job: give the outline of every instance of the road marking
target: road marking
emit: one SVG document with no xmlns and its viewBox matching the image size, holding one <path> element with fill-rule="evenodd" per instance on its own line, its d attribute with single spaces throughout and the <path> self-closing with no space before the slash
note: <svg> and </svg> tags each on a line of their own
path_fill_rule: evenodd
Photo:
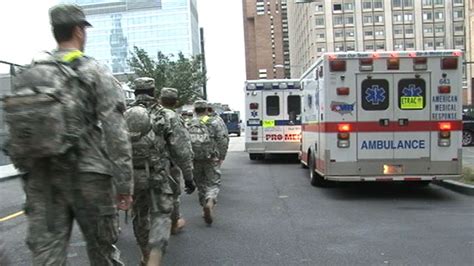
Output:
<svg viewBox="0 0 474 266">
<path fill-rule="evenodd" d="M 19 212 L 12 214 L 2 218 L 0 218 L 0 222 L 3 222 L 17 217 L 25 213 L 23 212 L 25 211 L 19 211 Z"/>
</svg>

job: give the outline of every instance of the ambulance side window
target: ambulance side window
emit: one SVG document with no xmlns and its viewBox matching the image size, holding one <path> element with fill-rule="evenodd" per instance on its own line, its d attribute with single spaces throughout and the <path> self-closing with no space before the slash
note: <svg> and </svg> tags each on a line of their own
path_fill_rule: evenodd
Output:
<svg viewBox="0 0 474 266">
<path fill-rule="evenodd" d="M 279 100 L 279 96 L 267 96 L 266 99 L 266 112 L 267 116 L 277 116 L 281 113 L 280 112 L 279 106 L 280 108 Z"/>
<path fill-rule="evenodd" d="M 398 105 L 401 110 L 423 110 L 426 105 L 426 84 L 424 80 L 419 78 L 414 79 L 401 79 L 398 84 Z"/>
<path fill-rule="evenodd" d="M 389 95 L 390 90 L 388 81 L 384 79 L 367 79 L 362 82 L 361 101 L 362 99 L 362 108 L 367 111 L 375 111 L 384 110 L 388 109 L 389 105 Z"/>
</svg>

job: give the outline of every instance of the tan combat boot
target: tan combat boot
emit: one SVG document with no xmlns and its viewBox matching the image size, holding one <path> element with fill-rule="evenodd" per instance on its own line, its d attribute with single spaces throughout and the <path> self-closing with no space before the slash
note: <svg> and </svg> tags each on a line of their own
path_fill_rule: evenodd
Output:
<svg viewBox="0 0 474 266">
<path fill-rule="evenodd" d="M 186 222 L 183 218 L 179 218 L 179 219 L 173 222 L 172 225 L 171 230 L 171 234 L 174 235 L 178 234 L 182 229 L 185 226 Z"/>
<path fill-rule="evenodd" d="M 147 264 L 147 266 L 159 266 L 161 265 L 162 255 L 162 251 L 159 249 L 152 249 L 152 251 L 150 253 L 149 258 Z"/>
<path fill-rule="evenodd" d="M 206 202 L 206 204 L 203 209 L 204 216 L 203 214 L 203 216 L 206 223 L 210 225 L 213 221 L 213 217 L 214 200 L 212 199 L 208 199 Z"/>
</svg>

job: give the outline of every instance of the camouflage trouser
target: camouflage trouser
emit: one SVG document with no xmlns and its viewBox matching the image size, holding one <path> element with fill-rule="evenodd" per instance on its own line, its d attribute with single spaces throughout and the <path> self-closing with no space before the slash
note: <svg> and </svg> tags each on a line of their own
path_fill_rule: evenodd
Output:
<svg viewBox="0 0 474 266">
<path fill-rule="evenodd" d="M 214 161 L 194 161 L 194 168 L 193 172 L 194 178 L 198 191 L 199 201 L 203 207 L 208 199 L 212 199 L 217 203 L 217 197 L 220 189 L 221 179 L 221 174 L 219 168 L 218 163 Z"/>
<path fill-rule="evenodd" d="M 173 191 L 173 210 L 171 214 L 171 218 L 173 222 L 177 221 L 181 216 L 180 209 L 180 196 L 182 192 L 181 189 L 182 172 L 177 166 L 171 168 L 171 175 L 173 180 L 171 180 L 170 185 L 170 186 Z"/>
<path fill-rule="evenodd" d="M 133 207 L 133 227 L 135 236 L 145 261 L 147 260 L 151 249 L 158 248 L 165 252 L 170 237 L 171 223 L 171 219 L 170 217 L 173 206 L 173 198 L 172 194 L 166 193 L 161 193 L 159 188 L 153 190 L 147 189 L 135 189 Z M 155 202 L 152 201 L 154 197 Z"/>
<path fill-rule="evenodd" d="M 39 169 L 30 173 L 25 179 L 25 190 L 27 198 L 25 207 L 25 211 L 28 218 L 29 226 L 27 236 L 27 246 L 33 252 L 33 265 L 66 265 L 67 248 L 70 237 L 74 219 L 77 221 L 87 244 L 87 249 L 90 265 L 123 265 L 119 259 L 119 252 L 114 245 L 118 237 L 118 228 L 117 211 L 115 207 L 115 194 L 110 176 L 92 173 L 81 173 L 74 175 L 69 172 L 56 172 Z"/>
</svg>

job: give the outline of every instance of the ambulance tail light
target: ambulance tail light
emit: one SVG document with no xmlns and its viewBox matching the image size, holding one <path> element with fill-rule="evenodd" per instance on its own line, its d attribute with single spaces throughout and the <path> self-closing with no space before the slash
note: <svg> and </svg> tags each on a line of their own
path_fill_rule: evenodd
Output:
<svg viewBox="0 0 474 266">
<path fill-rule="evenodd" d="M 359 70 L 362 71 L 373 71 L 373 58 L 364 58 L 359 60 Z"/>
<path fill-rule="evenodd" d="M 451 132 L 452 126 L 450 122 L 440 122 L 438 125 L 439 129 L 439 133 L 438 144 L 440 147 L 449 147 L 451 142 L 450 140 L 451 136 Z"/>
<path fill-rule="evenodd" d="M 400 65 L 400 61 L 398 57 L 393 57 L 388 59 L 387 60 L 387 70 L 399 70 Z"/>
<path fill-rule="evenodd" d="M 335 59 L 330 61 L 330 71 L 333 72 L 345 72 L 346 70 L 346 62 L 345 60 L 341 60 Z"/>
<path fill-rule="evenodd" d="M 257 141 L 258 139 L 258 130 L 252 130 L 251 133 L 251 140 L 253 141 Z"/>
<path fill-rule="evenodd" d="M 413 59 L 413 69 L 416 70 L 427 70 L 427 58 L 425 57 L 417 57 Z"/>
<path fill-rule="evenodd" d="M 249 106 L 250 109 L 253 110 L 258 109 L 258 105 L 259 107 L 258 103 L 250 103 Z"/>
<path fill-rule="evenodd" d="M 447 94 L 451 92 L 451 86 L 447 86 L 446 85 L 442 86 L 438 86 L 438 93 L 443 94 Z"/>
<path fill-rule="evenodd" d="M 349 95 L 350 90 L 349 87 L 339 87 L 335 90 L 337 91 L 337 95 L 341 96 L 345 96 Z"/>
<path fill-rule="evenodd" d="M 458 68 L 458 57 L 445 57 L 441 59 L 441 69 L 446 70 L 453 70 Z"/>
<path fill-rule="evenodd" d="M 350 137 L 351 125 L 349 124 L 339 124 L 337 125 L 338 131 L 337 138 L 338 136 L 337 144 L 338 148 L 349 148 L 350 144 Z"/>
</svg>

